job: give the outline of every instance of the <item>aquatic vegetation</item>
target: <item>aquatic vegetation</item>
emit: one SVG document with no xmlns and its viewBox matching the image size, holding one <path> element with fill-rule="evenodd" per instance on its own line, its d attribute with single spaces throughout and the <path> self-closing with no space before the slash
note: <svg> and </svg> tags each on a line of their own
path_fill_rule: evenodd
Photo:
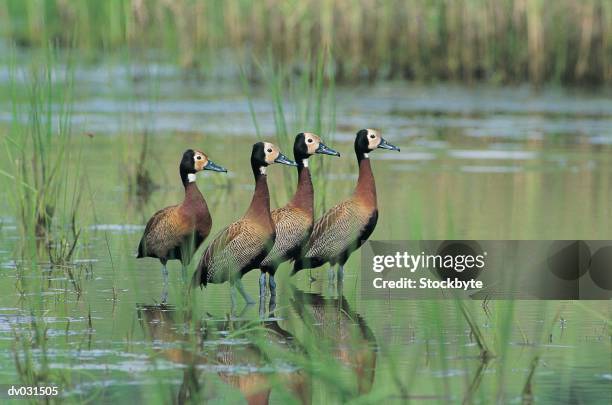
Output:
<svg viewBox="0 0 612 405">
<path fill-rule="evenodd" d="M 62 265 L 72 258 L 81 232 L 77 224 L 77 214 L 81 201 L 81 191 L 82 179 L 79 173 L 80 153 L 71 136 L 71 89 L 72 85 L 71 70 L 67 69 L 64 77 L 58 78 L 58 72 L 54 70 L 54 48 L 44 51 L 43 65 L 33 65 L 30 70 L 17 68 L 11 64 L 10 76 L 12 111 L 11 126 L 3 138 L 7 158 L 1 173 L 9 180 L 11 201 L 23 240 L 26 245 L 33 241 L 43 241 L 49 259 L 53 264 Z M 27 94 L 26 103 L 21 103 L 18 94 L 23 91 Z M 31 249 L 24 245 L 25 251 Z"/>
<path fill-rule="evenodd" d="M 407 2 L 399 0 L 376 2 L 362 0 L 260 1 L 146 1 L 123 0 L 107 2 L 87 1 L 80 2 L 8 0 L 0 10 L 0 26 L 4 27 L 2 34 L 23 46 L 44 46 L 49 41 L 81 49 L 93 55 L 98 51 L 121 51 L 127 47 L 136 53 L 145 54 L 147 49 L 161 49 L 173 55 L 177 63 L 198 75 L 219 59 L 220 50 L 231 49 L 238 55 L 253 55 L 261 60 L 270 50 L 280 63 L 300 69 L 304 59 L 324 45 L 333 52 L 333 73 L 338 81 L 374 80 L 384 78 L 402 78 L 412 80 L 453 80 L 465 82 L 486 81 L 501 83 L 528 81 L 536 84 L 549 81 L 566 83 L 609 84 L 612 77 L 610 61 L 612 7 L 604 0 L 543 2 L 539 0 L 518 0 L 449 2 L 444 0 Z"/>
</svg>

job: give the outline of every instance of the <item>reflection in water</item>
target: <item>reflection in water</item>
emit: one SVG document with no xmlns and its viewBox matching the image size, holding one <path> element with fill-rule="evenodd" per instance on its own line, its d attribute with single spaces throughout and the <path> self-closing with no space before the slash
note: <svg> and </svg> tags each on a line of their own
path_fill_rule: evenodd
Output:
<svg viewBox="0 0 612 405">
<path fill-rule="evenodd" d="M 275 319 L 258 322 L 230 319 L 221 321 L 215 320 L 204 320 L 195 324 L 196 342 L 190 341 L 190 314 L 184 314 L 185 323 L 181 325 L 176 322 L 177 312 L 174 308 L 166 305 L 138 305 L 138 316 L 146 335 L 157 344 L 157 351 L 168 360 L 186 366 L 177 399 L 180 404 L 197 399 L 206 399 L 206 392 L 202 391 L 201 377 L 205 377 L 204 371 L 215 371 L 222 380 L 242 393 L 249 404 L 268 404 L 273 387 L 282 387 L 292 394 L 300 403 L 309 404 L 311 399 L 310 382 L 306 374 L 296 367 L 278 360 L 287 352 L 300 350 L 291 334 L 280 327 Z"/>
<path fill-rule="evenodd" d="M 337 298 L 324 297 L 316 293 L 309 293 L 293 288 L 291 305 L 301 319 L 311 330 L 315 341 L 329 344 L 328 348 L 335 358 L 350 369 L 356 377 L 358 393 L 363 394 L 369 393 L 374 382 L 377 356 L 377 348 L 375 336 L 362 317 L 351 309 L 345 297 L 341 295 Z"/>
</svg>

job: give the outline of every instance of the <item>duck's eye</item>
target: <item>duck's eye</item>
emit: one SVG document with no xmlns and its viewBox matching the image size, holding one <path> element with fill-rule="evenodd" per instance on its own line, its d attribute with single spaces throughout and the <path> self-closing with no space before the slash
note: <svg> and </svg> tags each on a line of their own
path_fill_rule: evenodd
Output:
<svg viewBox="0 0 612 405">
<path fill-rule="evenodd" d="M 196 158 L 197 160 L 201 160 L 203 158 L 201 156 L 197 156 Z"/>
<path fill-rule="evenodd" d="M 273 150 L 270 148 L 268 149 L 267 150 L 268 153 L 272 153 Z"/>
<path fill-rule="evenodd" d="M 308 143 L 312 143 L 313 141 L 313 139 L 308 139 L 307 141 Z"/>
</svg>

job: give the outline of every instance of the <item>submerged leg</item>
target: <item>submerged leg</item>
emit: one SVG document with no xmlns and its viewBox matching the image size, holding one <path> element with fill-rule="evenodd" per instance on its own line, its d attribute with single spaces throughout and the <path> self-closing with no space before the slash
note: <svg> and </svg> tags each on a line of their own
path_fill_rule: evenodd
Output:
<svg viewBox="0 0 612 405">
<path fill-rule="evenodd" d="M 276 295 L 276 284 L 275 279 L 273 274 L 270 274 L 269 277 L 269 281 L 270 293 L 271 297 Z"/>
<path fill-rule="evenodd" d="M 168 294 L 168 271 L 166 265 L 166 263 L 162 263 L 162 273 L 163 285 L 162 290 L 161 303 L 164 304 L 167 302 Z"/>
<path fill-rule="evenodd" d="M 260 295 L 260 297 L 265 297 L 266 293 L 266 273 L 262 271 L 259 279 Z"/>
<path fill-rule="evenodd" d="M 247 304 L 254 304 L 255 302 L 248 294 L 244 288 L 244 287 L 240 278 L 238 278 L 235 282 L 236 287 L 245 300 Z"/>
</svg>

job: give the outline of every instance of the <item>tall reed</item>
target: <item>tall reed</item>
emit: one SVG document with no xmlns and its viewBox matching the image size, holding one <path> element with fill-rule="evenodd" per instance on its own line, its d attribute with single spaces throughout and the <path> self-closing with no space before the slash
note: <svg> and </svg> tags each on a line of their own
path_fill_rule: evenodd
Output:
<svg viewBox="0 0 612 405">
<path fill-rule="evenodd" d="M 56 54 L 52 47 L 43 52 L 42 59 L 35 58 L 31 66 L 18 70 L 11 61 L 10 80 L 10 95 L 12 103 L 12 118 L 9 132 L 3 136 L 6 157 L 0 173 L 6 178 L 11 189 L 10 199 L 17 218 L 26 256 L 32 252 L 28 243 L 43 241 L 50 260 L 57 263 L 66 261 L 72 256 L 80 233 L 77 226 L 77 213 L 81 198 L 78 173 L 80 156 L 71 139 L 72 87 L 71 67 L 66 67 L 63 78 L 56 62 Z"/>
<path fill-rule="evenodd" d="M 372 80 L 386 78 L 400 78 L 420 80 L 443 80 L 507 82 L 529 81 L 533 83 L 556 81 L 567 83 L 609 84 L 612 79 L 612 6 L 605 0 L 563 0 L 545 3 L 541 0 L 385 1 L 359 0 L 311 0 L 231 1 L 150 0 L 83 1 L 77 2 L 57 1 L 9 0 L 0 7 L 1 34 L 25 46 L 44 46 L 48 39 L 64 45 L 73 44 L 83 50 L 118 50 L 128 47 L 135 51 L 150 48 L 167 50 L 183 67 L 199 69 L 218 59 L 221 51 L 230 49 L 253 53 L 263 59 L 270 48 L 275 59 L 287 65 L 298 66 L 305 56 L 313 54 L 322 46 L 329 46 L 333 55 L 334 74 L 339 81 Z"/>
<path fill-rule="evenodd" d="M 283 151 L 292 151 L 295 135 L 301 132 L 313 132 L 319 135 L 326 144 L 333 145 L 333 138 L 335 131 L 335 87 L 334 78 L 329 73 L 327 62 L 329 57 L 326 50 L 321 49 L 314 58 L 309 56 L 301 63 L 299 71 L 289 71 L 274 59 L 270 52 L 266 64 L 257 63 L 273 105 L 276 141 Z M 325 207 L 328 183 L 329 178 L 326 174 L 326 168 L 330 159 L 317 159 L 312 165 L 312 181 L 316 191 L 315 198 L 315 208 L 321 209 Z M 248 102 L 255 129 L 259 138 L 263 137 L 253 105 L 253 93 L 243 68 L 241 72 L 243 86 Z M 285 184 L 293 184 L 295 180 L 295 172 L 284 169 Z M 281 201 L 286 201 L 292 192 L 293 187 L 286 189 Z"/>
</svg>

